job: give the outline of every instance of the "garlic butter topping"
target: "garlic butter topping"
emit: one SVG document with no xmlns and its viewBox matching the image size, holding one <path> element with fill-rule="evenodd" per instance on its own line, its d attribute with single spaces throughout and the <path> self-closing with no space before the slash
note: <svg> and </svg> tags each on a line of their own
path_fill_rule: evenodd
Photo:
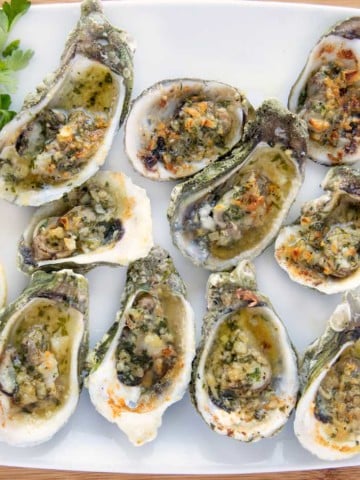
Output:
<svg viewBox="0 0 360 480">
<path fill-rule="evenodd" d="M 306 65 L 292 89 L 289 99 L 289 108 L 300 115 L 307 123 L 310 137 L 309 148 L 309 157 L 318 162 L 327 165 L 350 164 L 360 159 L 360 122 L 359 118 L 360 108 L 360 17 L 354 17 L 336 25 L 325 35 L 321 39 L 311 52 Z"/>
<path fill-rule="evenodd" d="M 134 102 L 125 125 L 125 150 L 135 169 L 146 177 L 156 180 L 167 180 L 191 176 L 232 149 L 242 137 L 247 120 L 253 116 L 253 109 L 243 94 L 235 88 L 220 82 L 195 79 L 174 79 L 159 82 L 145 90 Z"/>
</svg>

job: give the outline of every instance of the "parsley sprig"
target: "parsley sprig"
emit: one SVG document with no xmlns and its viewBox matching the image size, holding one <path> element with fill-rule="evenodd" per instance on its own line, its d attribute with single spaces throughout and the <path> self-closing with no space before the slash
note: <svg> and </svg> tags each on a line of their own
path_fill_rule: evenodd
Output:
<svg viewBox="0 0 360 480">
<path fill-rule="evenodd" d="M 14 40 L 7 44 L 9 34 L 13 27 L 20 17 L 26 13 L 30 7 L 31 3 L 27 0 L 10 0 L 10 3 L 4 2 L 0 11 L 0 129 L 14 117 L 15 112 L 10 110 L 11 100 L 10 94 L 16 91 L 18 84 L 16 76 L 16 72 L 26 67 L 34 53 L 31 49 L 25 50 L 20 49 L 20 40 Z"/>
</svg>

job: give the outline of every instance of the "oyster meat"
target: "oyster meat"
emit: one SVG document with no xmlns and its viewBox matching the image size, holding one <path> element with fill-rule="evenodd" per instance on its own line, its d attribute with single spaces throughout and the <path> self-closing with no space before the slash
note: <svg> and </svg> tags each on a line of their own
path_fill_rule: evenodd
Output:
<svg viewBox="0 0 360 480">
<path fill-rule="evenodd" d="M 275 244 L 275 257 L 279 265 L 287 272 L 291 279 L 303 285 L 314 288 L 326 294 L 342 292 L 360 285 L 360 172 L 344 165 L 330 169 L 322 184 L 322 188 L 326 191 L 325 195 L 304 204 L 301 211 L 301 216 L 294 224 L 281 229 Z"/>
<path fill-rule="evenodd" d="M 138 258 L 146 256 L 153 245 L 151 212 L 150 203 L 145 190 L 133 184 L 131 180 L 122 173 L 107 171 L 99 171 L 90 179 L 61 198 L 39 208 L 34 215 L 21 239 L 18 252 L 18 262 L 21 269 L 26 272 L 30 272 L 37 268 L 48 269 L 57 269 L 67 267 L 85 271 L 100 264 L 119 265 L 127 265 Z"/>
<path fill-rule="evenodd" d="M 322 37 L 312 51 L 304 68 L 292 89 L 289 98 L 289 109 L 299 114 L 307 123 L 310 136 L 308 154 L 311 159 L 326 165 L 349 164 L 360 160 L 360 17 L 353 17 L 336 25 Z"/>
<path fill-rule="evenodd" d="M 35 272 L 31 278 L 29 285 L 20 296 L 1 313 L 0 324 L 0 440 L 16 446 L 30 446 L 47 441 L 64 425 L 76 408 L 82 385 L 82 377 L 88 346 L 88 288 L 86 278 L 69 270 L 63 270 L 55 273 Z"/>
<path fill-rule="evenodd" d="M 243 94 L 235 88 L 220 82 L 195 79 L 173 79 L 159 82 L 147 89 L 134 101 L 125 125 L 125 150 L 135 169 L 143 175 L 154 180 L 167 180 L 186 177 L 192 175 L 233 148 L 242 136 L 245 123 L 253 114 L 253 109 Z"/>
<path fill-rule="evenodd" d="M 345 292 L 342 303 L 338 305 L 329 320 L 323 335 L 310 345 L 305 353 L 302 366 L 300 371 L 301 395 L 295 415 L 294 430 L 302 446 L 318 457 L 325 460 L 338 460 L 348 458 L 360 453 L 360 301 L 360 291 Z"/>
<path fill-rule="evenodd" d="M 115 423 L 128 437 L 133 444 L 138 446 L 155 438 L 165 410 L 173 403 L 181 399 L 187 389 L 191 373 L 191 363 L 195 354 L 194 317 L 192 309 L 185 297 L 185 287 L 167 252 L 159 247 L 154 247 L 146 258 L 138 260 L 129 267 L 122 305 L 115 322 L 106 335 L 90 355 L 89 360 L 91 368 L 87 383 L 91 400 L 98 412 L 111 422 Z"/>
<path fill-rule="evenodd" d="M 296 404 L 298 388 L 297 358 L 284 326 L 274 311 L 268 299 L 257 291 L 254 267 L 245 259 L 230 273 L 223 272 L 210 274 L 207 287 L 207 312 L 204 319 L 201 341 L 194 360 L 190 393 L 195 406 L 207 424 L 217 433 L 247 442 L 254 441 L 274 435 L 283 427 Z"/>
<path fill-rule="evenodd" d="M 243 141 L 224 159 L 220 162 L 213 163 L 190 179 L 174 188 L 172 192 L 168 215 L 173 243 L 196 265 L 200 265 L 211 270 L 226 270 L 236 265 L 239 260 L 255 257 L 265 249 L 276 235 L 295 198 L 303 180 L 303 163 L 306 152 L 307 131 L 304 123 L 274 100 L 267 100 L 257 111 L 255 120 L 248 123 L 246 127 Z"/>
<path fill-rule="evenodd" d="M 26 98 L 21 111 L 0 133 L 0 197 L 20 205 L 40 205 L 59 198 L 74 187 L 82 184 L 95 173 L 104 162 L 111 145 L 113 135 L 126 114 L 131 94 L 133 76 L 132 71 L 132 48 L 125 33 L 113 27 L 104 16 L 98 0 L 86 0 L 82 3 L 80 21 L 67 40 L 58 70 L 44 80 L 35 93 Z"/>
</svg>

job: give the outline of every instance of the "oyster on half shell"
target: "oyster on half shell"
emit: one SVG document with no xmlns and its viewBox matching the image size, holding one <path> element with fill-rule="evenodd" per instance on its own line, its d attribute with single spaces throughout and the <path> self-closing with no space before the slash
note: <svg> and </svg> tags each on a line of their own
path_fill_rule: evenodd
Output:
<svg viewBox="0 0 360 480">
<path fill-rule="evenodd" d="M 191 176 L 232 149 L 242 137 L 245 123 L 253 116 L 253 109 L 242 92 L 231 86 L 220 82 L 197 79 L 172 79 L 158 82 L 143 92 L 133 103 L 125 125 L 125 150 L 135 169 L 145 177 L 155 180 L 169 180 Z"/>
<path fill-rule="evenodd" d="M 345 294 L 342 302 L 336 308 L 329 320 L 323 335 L 312 343 L 305 352 L 302 366 L 300 370 L 301 395 L 296 412 L 294 426 L 295 433 L 303 447 L 324 460 L 338 460 L 348 458 L 360 453 L 360 291 L 350 291 Z"/>
<path fill-rule="evenodd" d="M 295 83 L 291 91 L 288 104 L 290 110 L 299 114 L 307 123 L 309 131 L 309 142 L 308 155 L 313 160 L 326 165 L 350 164 L 360 159 L 360 122 L 359 118 L 360 92 L 360 16 L 348 19 L 336 25 L 320 39 L 311 52 L 304 68 Z"/>
<path fill-rule="evenodd" d="M 98 0 L 85 0 L 81 7 L 81 17 L 76 28 L 70 35 L 66 43 L 59 68 L 38 87 L 36 93 L 27 97 L 21 111 L 0 133 L 0 197 L 20 205 L 40 205 L 61 197 L 65 193 L 84 182 L 94 174 L 104 162 L 111 145 L 112 139 L 127 111 L 133 82 L 132 63 L 132 49 L 126 33 L 113 27 L 103 15 L 101 6 Z"/>
<path fill-rule="evenodd" d="M 226 270 L 236 265 L 240 260 L 257 256 L 266 248 L 275 236 L 288 212 L 302 183 L 304 158 L 306 153 L 307 131 L 304 123 L 274 100 L 268 100 L 263 103 L 256 113 L 255 120 L 249 122 L 245 128 L 243 141 L 225 158 L 210 165 L 190 179 L 175 187 L 172 192 L 168 215 L 173 243 L 196 265 L 200 265 L 210 270 Z"/>
<path fill-rule="evenodd" d="M 62 427 L 73 413 L 77 405 L 82 385 L 83 373 L 88 346 L 88 288 L 86 278 L 69 270 L 63 270 L 55 273 L 35 272 L 31 278 L 28 286 L 18 298 L 1 312 L 0 321 L 0 440 L 16 446 L 30 446 L 47 441 Z"/>
<path fill-rule="evenodd" d="M 39 268 L 49 270 L 70 267 L 77 270 L 86 271 L 100 264 L 119 265 L 127 265 L 138 258 L 146 256 L 153 245 L 150 201 L 144 189 L 137 186 L 124 174 L 110 171 L 99 171 L 86 182 L 61 198 L 39 208 L 35 213 L 21 239 L 18 251 L 18 264 L 23 271 L 30 272 Z"/>
<path fill-rule="evenodd" d="M 326 191 L 325 195 L 304 204 L 302 208 L 300 218 L 292 225 L 283 227 L 280 231 L 275 243 L 275 257 L 279 265 L 287 272 L 291 279 L 303 285 L 314 288 L 326 294 L 332 294 L 355 288 L 360 284 L 360 171 L 344 166 L 331 168 L 322 183 L 322 188 Z"/>
<path fill-rule="evenodd" d="M 217 433 L 247 442 L 254 441 L 274 435 L 283 427 L 296 404 L 298 388 L 297 359 L 284 325 L 274 311 L 268 299 L 257 291 L 254 267 L 247 261 L 243 261 L 230 273 L 223 272 L 210 274 L 207 287 L 207 312 L 204 319 L 201 341 L 194 360 L 190 393 L 195 406 L 207 424 Z"/>
<path fill-rule="evenodd" d="M 159 247 L 154 247 L 146 258 L 138 260 L 129 267 L 121 308 L 117 315 L 115 322 L 90 355 L 89 360 L 91 368 L 87 383 L 91 400 L 98 412 L 125 432 L 131 442 L 137 446 L 154 439 L 161 424 L 164 411 L 173 403 L 181 399 L 187 389 L 191 373 L 191 365 L 195 352 L 194 314 L 191 307 L 185 298 L 185 287 L 167 252 Z"/>
</svg>

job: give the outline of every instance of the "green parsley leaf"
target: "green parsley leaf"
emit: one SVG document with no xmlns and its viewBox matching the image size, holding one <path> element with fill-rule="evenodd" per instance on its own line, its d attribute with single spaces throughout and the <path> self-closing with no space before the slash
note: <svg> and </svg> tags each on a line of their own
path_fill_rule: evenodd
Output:
<svg viewBox="0 0 360 480">
<path fill-rule="evenodd" d="M 11 55 L 5 57 L 3 61 L 8 69 L 16 71 L 25 68 L 28 64 L 33 55 L 34 52 L 31 50 L 26 50 L 24 51 L 20 49 L 15 49 L 11 54 Z"/>
<path fill-rule="evenodd" d="M 0 10 L 0 50 L 2 49 L 7 39 L 8 35 L 8 19 L 5 13 L 1 8 Z"/>
<path fill-rule="evenodd" d="M 0 94 L 0 109 L 3 109 L 8 110 L 11 104 L 11 99 L 10 95 L 6 94 Z"/>
<path fill-rule="evenodd" d="M 9 110 L 9 108 L 11 104 L 11 99 L 9 95 L 7 94 L 0 94 L 0 129 L 2 129 L 6 123 L 8 123 L 16 114 L 16 112 Z"/>
<path fill-rule="evenodd" d="M 3 57 L 5 57 L 10 56 L 13 52 L 14 51 L 18 49 L 20 44 L 20 40 L 15 40 L 11 42 L 10 42 L 3 51 L 2 53 Z"/>
<path fill-rule="evenodd" d="M 25 14 L 30 7 L 31 3 L 27 0 L 11 0 L 10 3 L 4 1 L 2 8 L 6 15 L 8 19 L 8 31 L 10 31 L 15 22 L 24 14 Z"/>
<path fill-rule="evenodd" d="M 2 62 L 0 62 L 0 91 L 6 92 L 9 93 L 15 93 L 15 92 L 17 88 L 17 82 L 14 71 L 3 67 Z"/>
<path fill-rule="evenodd" d="M 8 33 L 8 18 L 4 11 L 1 8 L 0 11 L 0 29 L 4 32 Z"/>
<path fill-rule="evenodd" d="M 0 108 L 0 130 L 8 123 L 13 119 L 16 114 L 16 112 L 15 111 L 11 111 L 1 110 Z"/>
</svg>

